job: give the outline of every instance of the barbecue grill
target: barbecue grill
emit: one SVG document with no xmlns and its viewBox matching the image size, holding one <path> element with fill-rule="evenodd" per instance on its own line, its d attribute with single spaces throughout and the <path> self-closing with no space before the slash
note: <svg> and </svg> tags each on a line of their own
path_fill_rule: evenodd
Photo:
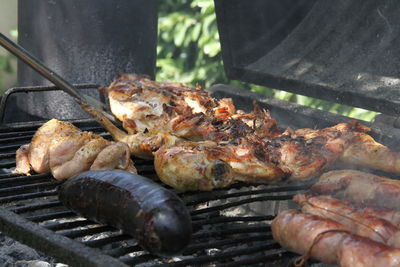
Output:
<svg viewBox="0 0 400 267">
<path fill-rule="evenodd" d="M 399 96 L 395 94 L 400 75 L 394 66 L 399 66 L 398 46 L 394 45 L 400 29 L 395 11 L 400 9 L 398 1 L 336 1 L 333 7 L 329 1 L 276 1 L 254 0 L 252 5 L 239 0 L 215 0 L 226 74 L 231 78 L 268 86 L 373 110 L 397 117 Z M 177 192 L 186 204 L 192 216 L 194 232 L 192 242 L 181 255 L 169 258 L 160 258 L 143 251 L 132 238 L 106 225 L 100 225 L 78 216 L 66 208 L 58 201 L 56 187 L 60 184 L 47 174 L 39 174 L 28 177 L 10 173 L 15 164 L 15 151 L 19 146 L 28 142 L 42 121 L 16 122 L 3 122 L 0 131 L 0 230 L 7 235 L 72 266 L 181 266 L 216 265 L 220 266 L 269 265 L 289 266 L 298 255 L 283 250 L 271 237 L 270 222 L 279 211 L 296 206 L 290 201 L 292 196 L 309 188 L 311 183 L 279 185 L 235 184 L 227 188 L 206 192 Z M 346 117 L 245 91 L 223 84 L 209 88 L 215 98 L 232 97 L 237 109 L 252 110 L 252 101 L 257 100 L 261 107 L 269 109 L 282 127 L 325 127 L 351 120 Z M 392 124 L 362 122 L 373 129 L 371 135 L 378 141 L 393 148 L 399 146 L 400 130 L 395 127 L 396 117 L 390 117 Z M 15 94 L 34 94 L 39 91 L 56 90 L 56 87 L 25 87 L 11 89 L 2 99 L 0 107 L 0 119 L 7 113 L 9 96 Z M 90 118 L 70 121 L 83 130 L 92 131 L 110 139 L 106 131 Z M 140 175 L 152 178 L 156 175 L 151 161 L 135 159 L 135 164 Z M 83 90 L 99 87 L 95 85 L 78 85 Z M 389 177 L 398 178 L 385 173 Z"/>
</svg>

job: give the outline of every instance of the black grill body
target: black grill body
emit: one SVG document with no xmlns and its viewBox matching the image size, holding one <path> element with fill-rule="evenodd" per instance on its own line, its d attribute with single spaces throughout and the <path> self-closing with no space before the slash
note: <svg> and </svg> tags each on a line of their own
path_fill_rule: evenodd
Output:
<svg viewBox="0 0 400 267">
<path fill-rule="evenodd" d="M 194 266 L 205 265 L 228 266 L 290 266 L 297 255 L 284 250 L 272 238 L 270 226 L 271 221 L 280 210 L 297 207 L 290 200 L 293 195 L 308 189 L 312 183 L 277 185 L 235 184 L 227 188 L 206 192 L 177 192 L 186 204 L 191 213 L 194 231 L 193 240 L 183 254 L 170 258 L 160 258 L 149 254 L 141 249 L 134 239 L 109 226 L 97 224 L 79 216 L 69 210 L 59 202 L 56 189 L 60 183 L 47 174 L 38 174 L 30 176 L 22 176 L 12 173 L 15 163 L 15 152 L 21 144 L 28 143 L 36 130 L 44 122 L 31 122 L 3 123 L 0 129 L 0 231 L 9 236 L 63 262 L 72 266 Z M 261 96 L 224 85 L 216 85 L 210 89 L 214 97 L 232 97 L 237 107 L 246 110 L 250 110 L 253 100 L 257 100 L 261 107 L 270 109 L 273 115 L 279 117 L 282 127 L 288 125 L 314 127 L 322 127 L 349 120 L 348 118 L 286 102 Z M 398 129 L 387 126 L 381 128 L 375 125 L 372 135 L 380 141 L 390 145 L 396 143 L 400 134 Z M 70 121 L 83 130 L 92 131 L 105 137 L 110 138 L 107 132 L 91 119 Z M 156 177 L 152 161 L 134 159 L 139 174 L 151 178 Z M 13 88 L 9 94 L 23 91 L 54 90 L 54 87 Z M 5 111 L 6 97 L 4 103 L 0 107 L 0 113 Z M 85 88 L 91 85 L 83 85 L 78 87 Z M 313 118 L 311 125 L 309 118 Z"/>
<path fill-rule="evenodd" d="M 334 5 L 330 1 L 256 0 L 249 1 L 233 0 L 215 0 L 220 35 L 226 72 L 231 79 L 236 79 L 359 107 L 367 108 L 397 117 L 399 113 L 397 86 L 399 59 L 398 46 L 394 45 L 400 28 L 397 12 L 400 8 L 398 1 L 348 0 L 336 1 Z M 282 249 L 272 238 L 270 224 L 275 215 L 281 210 L 296 207 L 290 200 L 294 194 L 307 190 L 313 181 L 307 184 L 265 185 L 237 184 L 210 192 L 198 192 L 178 193 L 186 204 L 191 213 L 194 231 L 193 241 L 182 255 L 170 258 L 158 258 L 143 251 L 132 238 L 111 227 L 97 224 L 78 216 L 66 208 L 58 201 L 56 188 L 59 183 L 47 174 L 34 175 L 27 177 L 10 173 L 15 166 L 15 151 L 21 145 L 29 142 L 35 131 L 42 123 L 39 117 L 24 122 L 4 121 L 0 128 L 0 226 L 0 231 L 30 246 L 73 266 L 282 266 L 289 266 L 297 256 Z M 209 89 L 215 98 L 232 97 L 237 108 L 250 112 L 254 99 L 262 107 L 268 109 L 283 129 L 289 126 L 296 128 L 323 128 L 342 122 L 349 122 L 349 118 L 276 99 L 265 97 L 225 85 L 216 85 Z M 371 123 L 361 122 L 372 128 L 371 135 L 378 141 L 394 149 L 400 147 L 400 130 L 394 126 L 398 120 L 394 117 L 392 126 L 378 122 Z M 14 92 L 24 93 L 31 90 L 55 90 L 48 87 L 26 87 L 11 90 L 2 100 L 0 107 L 0 117 L 10 113 L 6 106 L 8 95 Z M 71 121 L 83 130 L 93 131 L 109 138 L 104 129 L 89 119 Z M 134 159 L 140 175 L 152 178 L 156 175 L 151 161 Z M 393 178 L 400 178 L 392 174 L 378 173 Z"/>
<path fill-rule="evenodd" d="M 118 73 L 140 73 L 154 76 L 156 56 L 157 34 L 157 15 L 158 5 L 157 0 L 118 0 L 114 1 L 100 0 L 89 0 L 85 1 L 73 0 L 45 0 L 37 2 L 23 1 L 18 1 L 18 41 L 21 46 L 55 72 L 71 83 L 95 83 L 105 85 L 110 83 Z M 13 98 L 12 112 L 6 114 L 7 122 L 24 121 L 30 121 L 39 118 L 43 120 L 52 118 L 51 113 L 61 119 L 75 119 L 88 118 L 87 114 L 76 107 L 75 102 L 66 97 L 62 92 L 47 91 Z M 18 86 L 45 85 L 52 84 L 23 62 L 19 62 L 18 69 Z M 86 94 L 99 99 L 98 90 L 86 90 Z M 38 103 L 46 103 L 47 110 L 41 109 Z"/>
<path fill-rule="evenodd" d="M 398 89 L 400 74 L 399 70 L 400 56 L 398 41 L 400 30 L 400 20 L 398 14 L 400 7 L 400 2 L 388 0 L 377 1 L 371 0 L 343 0 L 332 2 L 328 0 L 286 0 L 282 1 L 266 0 L 255 0 L 250 3 L 239 0 L 215 0 L 217 18 L 225 70 L 229 78 L 254 83 L 334 102 L 367 109 L 398 117 L 400 110 Z"/>
<path fill-rule="evenodd" d="M 97 224 L 79 216 L 69 210 L 60 203 L 57 196 L 57 187 L 61 182 L 55 180 L 48 174 L 37 174 L 30 176 L 20 176 L 11 172 L 15 165 L 15 151 L 21 145 L 29 142 L 33 134 L 43 122 L 25 122 L 21 123 L 5 124 L 0 129 L 0 206 L 0 228 L 3 233 L 15 239 L 73 266 L 193 266 L 215 264 L 224 266 L 262 265 L 266 263 L 279 264 L 291 262 L 296 256 L 284 250 L 272 239 L 270 223 L 279 210 L 288 208 L 288 201 L 295 193 L 304 191 L 310 184 L 278 186 L 243 184 L 234 184 L 228 188 L 215 190 L 211 192 L 177 192 L 186 204 L 191 213 L 194 231 L 192 242 L 182 255 L 172 258 L 158 258 L 142 250 L 134 239 L 109 226 Z M 104 129 L 91 120 L 75 120 L 71 121 L 82 130 L 91 131 L 110 139 Z M 134 159 L 139 174 L 151 178 L 156 176 L 152 161 Z"/>
</svg>

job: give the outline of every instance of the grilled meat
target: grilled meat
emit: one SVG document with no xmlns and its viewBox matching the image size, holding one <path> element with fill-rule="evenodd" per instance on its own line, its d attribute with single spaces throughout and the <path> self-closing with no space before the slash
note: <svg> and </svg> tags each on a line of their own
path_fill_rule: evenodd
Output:
<svg viewBox="0 0 400 267">
<path fill-rule="evenodd" d="M 359 213 L 383 219 L 389 222 L 393 225 L 398 228 L 400 228 L 400 211 L 381 207 L 377 207 L 369 206 L 365 207 L 353 206 L 355 205 L 351 206 Z"/>
<path fill-rule="evenodd" d="M 119 142 L 123 142 L 127 144 L 130 150 L 131 154 L 137 157 L 147 159 L 151 159 L 154 157 L 153 152 L 157 151 L 162 145 L 172 146 L 178 142 L 185 140 L 183 139 L 162 131 L 157 133 L 144 133 L 128 134 L 117 127 L 106 117 L 99 111 L 94 107 L 85 104 L 81 104 L 82 109 L 84 110 L 103 126 L 111 135 L 113 139 Z"/>
<path fill-rule="evenodd" d="M 210 97 L 206 91 L 199 89 L 193 89 L 181 83 L 160 83 L 153 81 L 144 75 L 122 74 L 108 87 L 100 89 L 107 95 L 110 102 L 110 107 L 113 114 L 124 123 L 124 127 L 128 133 L 144 132 L 147 130 L 156 130 L 164 128 L 171 120 L 178 116 L 187 113 L 198 113 L 200 112 L 205 113 L 212 109 L 217 107 L 216 101 Z"/>
<path fill-rule="evenodd" d="M 317 259 L 325 263 L 333 264 L 338 262 L 337 252 L 340 244 L 345 238 L 349 236 L 349 230 L 346 226 L 329 219 L 324 219 L 314 215 L 304 214 L 296 210 L 287 210 L 278 214 L 271 224 L 273 237 L 281 246 L 290 251 L 300 254 L 310 254 L 311 258 Z"/>
<path fill-rule="evenodd" d="M 400 196 L 400 181 L 359 171 L 351 170 L 340 170 L 336 171 L 331 171 L 324 174 L 320 177 L 319 181 L 310 188 L 310 193 L 315 194 L 330 195 L 341 200 L 346 200 L 356 204 L 380 207 L 399 210 Z"/>
<path fill-rule="evenodd" d="M 400 153 L 392 150 L 377 142 L 370 136 L 367 133 L 370 129 L 356 121 L 352 121 L 348 123 L 341 123 L 334 126 L 319 130 L 309 129 L 302 129 L 296 130 L 293 137 L 301 136 L 307 140 L 312 140 L 316 138 L 324 138 L 326 141 L 326 147 L 331 150 L 336 152 L 338 156 L 338 160 L 340 164 L 348 166 L 362 167 L 380 170 L 393 173 L 400 173 Z"/>
<path fill-rule="evenodd" d="M 334 221 L 309 214 L 304 214 L 299 211 L 293 210 L 287 210 L 280 213 L 272 222 L 272 232 L 274 239 L 280 243 L 285 248 L 289 250 L 300 254 L 304 254 L 297 262 L 297 266 L 303 265 L 309 257 L 316 259 L 329 264 L 337 264 L 342 267 L 349 267 L 358 266 L 363 267 L 388 266 L 399 266 L 400 260 L 400 249 L 393 248 L 366 238 L 351 234 L 347 227 Z"/>
<path fill-rule="evenodd" d="M 78 173 L 91 169 L 124 169 L 136 174 L 136 170 L 130 157 L 129 147 L 124 143 L 117 143 L 109 141 L 91 132 L 81 131 L 76 127 L 68 122 L 64 122 L 53 119 L 41 126 L 34 135 L 29 146 L 22 146 L 17 152 L 17 167 L 15 172 L 27 175 L 32 171 L 39 173 L 51 172 L 54 178 L 61 180 L 66 179 Z"/>
<path fill-rule="evenodd" d="M 301 206 L 302 212 L 333 220 L 342 224 L 348 227 L 352 233 L 369 238 L 372 240 L 386 244 L 390 246 L 397 247 L 399 248 L 398 235 L 395 234 L 400 230 L 398 228 L 387 221 L 370 215 L 359 212 L 348 204 L 340 201 L 328 196 L 315 196 L 301 194 L 294 196 L 293 200 Z"/>
<path fill-rule="evenodd" d="M 254 155 L 251 149 L 244 145 L 218 144 L 212 141 L 192 142 L 186 141 L 180 142 L 171 147 L 163 146 L 154 153 L 155 157 L 154 160 L 156 172 L 163 182 L 175 188 L 183 190 L 211 190 L 214 188 L 224 187 L 238 181 L 246 182 L 269 183 L 280 181 L 284 176 L 283 171 L 273 164 L 260 161 Z"/>
<path fill-rule="evenodd" d="M 339 261 L 338 260 L 338 265 L 342 267 L 373 267 L 380 266 L 391 267 L 400 266 L 400 249 L 390 247 L 380 243 L 375 242 L 371 240 L 357 236 L 352 235 L 345 238 L 340 244 L 339 248 L 337 252 Z"/>
<path fill-rule="evenodd" d="M 162 82 L 156 82 L 143 75 L 121 74 L 109 87 L 101 89 L 109 99 L 111 111 L 123 124 L 124 129 L 130 134 L 149 132 L 155 134 L 159 132 L 166 132 L 179 137 L 194 141 L 210 140 L 215 141 L 225 141 L 255 133 L 255 132 L 263 136 L 272 135 L 279 130 L 277 125 L 268 112 L 256 106 L 252 113 L 246 113 L 236 110 L 230 98 L 218 100 L 211 97 L 208 92 L 200 87 L 192 88 L 182 83 Z"/>
<path fill-rule="evenodd" d="M 397 172 L 395 161 L 400 156 L 378 143 L 366 134 L 368 128 L 356 122 L 344 123 L 320 130 L 306 129 L 279 131 L 276 122 L 267 111 L 261 109 L 255 103 L 255 109 L 250 113 L 237 111 L 230 100 L 225 99 L 217 101 L 201 88 L 193 89 L 178 83 L 159 83 L 139 75 L 122 75 L 108 87 L 103 89 L 110 100 L 112 110 L 123 123 L 127 133 L 114 126 L 103 114 L 91 107 L 82 105 L 83 108 L 105 127 L 116 141 L 128 143 L 131 154 L 141 158 L 152 158 L 156 155 L 156 167 L 161 179 L 174 186 L 189 188 L 181 182 L 188 179 L 188 167 L 178 175 L 170 172 L 180 167 L 172 165 L 183 162 L 176 157 L 184 157 L 188 160 L 201 160 L 212 163 L 216 156 L 210 161 L 210 140 L 214 147 L 220 146 L 219 158 L 232 168 L 234 177 L 228 181 L 245 181 L 268 182 L 287 180 L 305 180 L 316 176 L 337 162 L 347 162 L 355 165 Z M 246 151 L 246 161 L 256 165 L 256 168 L 248 168 L 244 157 L 239 157 L 236 151 Z M 197 171 L 196 181 L 202 177 L 208 182 L 209 178 L 201 171 Z M 380 156 L 387 156 L 394 160 L 387 162 L 380 160 Z M 187 162 L 186 166 L 198 166 L 197 162 Z M 219 186 L 231 184 L 230 182 L 214 183 Z M 193 185 L 193 181 L 186 181 L 197 190 L 199 187 Z M 232 149 L 236 145 L 241 149 Z M 199 145 L 193 145 L 194 140 Z M 166 155 L 171 158 L 165 160 Z M 157 152 L 162 147 L 161 152 Z"/>
<path fill-rule="evenodd" d="M 246 113 L 236 110 L 230 99 L 215 100 L 204 90 L 199 87 L 194 89 L 180 83 L 156 82 L 145 76 L 128 74 L 122 74 L 109 87 L 103 88 L 103 92 L 109 97 L 112 112 L 124 123 L 124 128 L 130 133 L 145 133 L 149 132 L 153 135 L 162 132 L 193 141 L 209 140 L 218 142 L 250 137 L 262 138 L 267 148 L 264 154 L 271 154 L 269 144 L 287 146 L 280 149 L 275 153 L 281 162 L 278 166 L 287 173 L 293 172 L 293 178 L 301 178 L 316 174 L 316 169 L 322 169 L 337 161 L 347 165 L 377 169 L 395 173 L 400 172 L 400 155 L 375 141 L 372 137 L 366 134 L 370 129 L 356 122 L 344 123 L 320 130 L 310 129 L 288 130 L 282 133 L 276 122 L 267 111 L 263 110 L 256 105 L 254 111 L 250 113 Z M 296 167 L 284 168 L 295 161 L 295 165 L 310 165 L 305 162 L 312 153 L 315 160 L 308 171 L 300 168 L 296 174 Z M 311 148 L 310 144 L 317 144 Z"/>
</svg>

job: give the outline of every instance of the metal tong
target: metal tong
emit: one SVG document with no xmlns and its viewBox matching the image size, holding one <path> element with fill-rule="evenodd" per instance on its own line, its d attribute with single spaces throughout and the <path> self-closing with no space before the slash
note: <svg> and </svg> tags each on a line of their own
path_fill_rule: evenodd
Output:
<svg viewBox="0 0 400 267">
<path fill-rule="evenodd" d="M 103 111 L 108 109 L 105 104 L 90 96 L 83 94 L 79 91 L 71 84 L 65 80 L 60 76 L 56 73 L 47 67 L 40 61 L 29 53 L 25 49 L 6 37 L 0 32 L 0 45 L 6 49 L 28 65 L 59 88 L 73 97 L 81 106 L 84 104 L 92 106 L 98 109 L 111 120 L 115 122 L 115 118 L 109 114 Z"/>
</svg>

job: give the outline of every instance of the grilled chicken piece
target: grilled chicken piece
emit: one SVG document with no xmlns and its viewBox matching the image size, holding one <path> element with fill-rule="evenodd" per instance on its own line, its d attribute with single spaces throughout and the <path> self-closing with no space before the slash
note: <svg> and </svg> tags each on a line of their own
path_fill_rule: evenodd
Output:
<svg viewBox="0 0 400 267">
<path fill-rule="evenodd" d="M 342 224 L 348 227 L 352 233 L 395 247 L 400 248 L 400 241 L 399 239 L 400 233 L 396 235 L 400 228 L 398 228 L 387 221 L 370 215 L 359 212 L 348 204 L 335 199 L 329 196 L 314 196 L 302 194 L 298 194 L 292 199 L 301 206 L 302 212 L 333 220 Z"/>
<path fill-rule="evenodd" d="M 336 171 L 331 171 L 324 174 L 319 178 L 319 181 L 310 188 L 310 193 L 314 194 L 331 195 L 337 199 L 349 201 L 356 204 L 380 207 L 397 210 L 400 210 L 400 181 L 359 171 L 351 170 L 340 170 Z"/>
<path fill-rule="evenodd" d="M 130 134 L 149 132 L 155 134 L 159 132 L 164 132 L 193 141 L 202 141 L 206 140 L 217 141 L 225 141 L 255 133 L 265 136 L 278 133 L 278 126 L 267 111 L 261 109 L 255 105 L 255 110 L 251 113 L 236 111 L 231 99 L 225 99 L 217 100 L 211 97 L 208 92 L 198 86 L 195 90 L 182 83 L 156 82 L 143 75 L 121 74 L 109 87 L 101 89 L 109 99 L 111 111 L 123 124 L 124 129 Z"/>
<path fill-rule="evenodd" d="M 219 158 L 233 169 L 234 178 L 228 181 L 269 182 L 287 180 L 305 180 L 316 176 L 338 161 L 348 161 L 354 164 L 395 171 L 390 163 L 385 165 L 376 155 L 389 155 L 393 158 L 397 158 L 397 154 L 391 152 L 385 147 L 375 142 L 366 133 L 369 129 L 356 122 L 344 123 L 320 130 L 306 129 L 293 130 L 289 129 L 282 133 L 278 129 L 277 125 L 268 112 L 255 105 L 254 111 L 250 113 L 236 111 L 231 101 L 226 99 L 218 101 L 210 97 L 208 93 L 200 88 L 194 90 L 180 83 L 159 83 L 139 75 L 122 75 L 107 88 L 102 88 L 110 100 L 112 112 L 122 121 L 127 133 L 117 128 L 101 113 L 91 107 L 83 105 L 81 106 L 107 129 L 116 141 L 128 143 L 131 154 L 141 158 L 152 158 L 156 155 L 156 164 L 161 179 L 174 186 L 187 189 L 193 185 L 193 191 L 203 187 L 209 190 L 210 186 L 194 186 L 188 177 L 189 170 L 179 172 L 179 176 L 167 170 L 174 170 L 178 168 L 175 164 L 183 164 L 177 157 L 183 156 L 188 160 L 200 160 L 211 163 L 215 160 L 215 156 L 210 160 L 210 145 L 203 145 L 209 141 L 213 142 L 213 147 L 220 146 Z M 360 153 L 363 149 L 376 152 L 363 154 L 362 159 L 357 163 L 351 153 Z M 207 181 L 211 180 L 201 171 L 197 171 L 197 181 L 202 177 Z M 238 156 L 238 151 L 246 153 L 246 158 Z M 187 162 L 185 166 L 197 166 L 195 162 Z M 227 185 L 231 182 L 214 183 L 217 186 Z M 188 179 L 188 185 L 183 185 L 182 181 Z M 199 142 L 196 146 L 187 140 Z M 235 144 L 241 148 L 234 149 Z M 170 151 L 174 151 L 172 158 Z M 256 167 L 249 168 L 249 164 Z M 161 151 L 155 154 L 161 147 Z M 166 155 L 171 158 L 165 159 Z"/>
<path fill-rule="evenodd" d="M 195 89 L 191 88 L 184 84 L 180 83 L 167 82 L 163 83 L 154 81 L 143 75 L 127 74 L 121 74 L 117 78 L 109 87 L 101 89 L 108 98 L 110 102 L 110 107 L 112 112 L 118 119 L 122 121 L 127 132 L 131 134 L 138 132 L 155 131 L 165 130 L 170 121 L 180 116 L 191 115 L 198 113 L 210 115 L 210 113 L 216 116 L 225 117 L 229 116 L 235 112 L 233 104 L 227 100 L 223 100 L 219 102 L 210 96 L 208 92 L 199 87 Z"/>
<path fill-rule="evenodd" d="M 393 173 L 400 173 L 400 153 L 392 150 L 377 142 L 370 136 L 367 133 L 370 129 L 356 121 L 352 121 L 348 123 L 341 123 L 331 127 L 319 130 L 307 129 L 302 129 L 296 130 L 294 136 L 301 136 L 308 140 L 318 137 L 324 137 L 327 141 L 327 146 L 336 151 L 339 155 L 338 159 L 343 165 L 361 167 L 380 170 Z"/>
<path fill-rule="evenodd" d="M 146 159 L 151 159 L 154 157 L 153 152 L 157 151 L 160 147 L 164 145 L 168 146 L 172 146 L 177 143 L 184 140 L 171 134 L 162 132 L 154 133 L 144 133 L 128 134 L 117 127 L 101 112 L 94 107 L 86 104 L 81 104 L 82 109 L 86 111 L 90 115 L 108 131 L 111 135 L 114 140 L 125 143 L 128 145 L 131 155 L 141 158 Z"/>
<path fill-rule="evenodd" d="M 284 172 L 273 164 L 262 162 L 255 157 L 251 149 L 243 145 L 219 144 L 211 141 L 195 142 L 184 141 L 178 143 L 173 146 L 163 146 L 153 154 L 155 155 L 154 162 L 156 171 L 160 179 L 165 183 L 175 188 L 183 190 L 210 190 L 217 188 L 224 187 L 238 181 L 258 183 L 273 183 L 278 181 L 284 177 Z"/>
<path fill-rule="evenodd" d="M 227 182 L 213 184 L 217 186 L 227 185 L 235 181 L 271 183 L 289 179 L 294 180 L 305 180 L 317 175 L 342 156 L 344 146 L 350 142 L 351 138 L 341 138 L 346 135 L 354 135 L 354 126 L 346 124 L 336 126 L 341 130 L 329 128 L 321 130 L 304 129 L 296 132 L 289 130 L 280 135 L 276 135 L 270 138 L 256 135 L 250 135 L 243 138 L 236 138 L 227 142 L 200 141 L 194 143 L 166 132 L 127 134 L 115 126 L 102 114 L 92 107 L 83 105 L 82 107 L 109 131 L 114 140 L 127 143 L 130 149 L 131 154 L 143 158 L 151 158 L 155 156 L 156 166 L 160 179 L 171 186 L 187 190 L 198 190 L 202 188 L 210 191 L 210 177 L 205 176 L 203 171 L 196 171 L 195 184 L 189 177 L 191 172 L 189 168 L 182 168 L 178 175 L 171 172 L 183 166 L 198 166 L 197 160 L 212 162 L 218 157 L 232 168 L 234 177 Z M 208 186 L 195 186 L 201 176 Z M 185 157 L 185 163 L 177 157 Z M 211 148 L 219 153 L 210 153 Z M 356 137 L 359 132 L 355 132 Z M 183 180 L 187 180 L 186 185 Z M 195 152 L 199 154 L 194 156 Z M 161 148 L 159 152 L 155 153 Z"/>
<path fill-rule="evenodd" d="M 327 128 L 319 130 L 311 129 L 288 130 L 280 133 L 276 122 L 267 111 L 263 110 L 256 105 L 254 111 L 250 113 L 241 112 L 236 110 L 230 99 L 217 100 L 213 98 L 204 90 L 200 88 L 194 89 L 180 83 L 156 82 L 143 75 L 122 74 L 108 87 L 102 90 L 108 96 L 112 112 L 122 121 L 129 134 L 150 132 L 150 136 L 162 132 L 193 141 L 211 140 L 216 142 L 227 141 L 253 136 L 264 139 L 265 144 L 281 145 L 283 138 L 286 146 L 275 153 L 276 165 L 295 179 L 301 179 L 315 175 L 335 162 L 358 167 L 364 167 L 396 173 L 400 173 L 400 154 L 391 150 L 375 141 L 372 137 L 366 134 L 370 129 L 355 121 L 348 123 L 343 123 Z M 314 145 L 314 152 L 300 143 L 312 144 L 316 142 L 320 144 L 319 148 Z M 312 153 L 312 164 L 306 162 Z M 268 148 L 264 154 L 271 153 Z M 307 167 L 301 168 L 302 163 Z"/>
<path fill-rule="evenodd" d="M 17 167 L 15 172 L 27 175 L 32 171 L 39 173 L 51 172 L 54 178 L 60 180 L 66 179 L 74 175 L 87 170 L 104 169 L 123 169 L 135 173 L 137 172 L 130 158 L 130 152 L 128 146 L 123 143 L 117 143 L 109 141 L 94 133 L 82 131 L 68 122 L 64 122 L 53 119 L 41 126 L 34 135 L 29 146 L 22 146 L 17 152 Z"/>
<path fill-rule="evenodd" d="M 334 221 L 309 214 L 304 214 L 299 211 L 293 210 L 286 210 L 277 215 L 272 224 L 272 233 L 275 240 L 279 242 L 282 246 L 290 251 L 305 255 L 297 261 L 297 266 L 302 266 L 309 257 L 316 259 L 329 264 L 337 264 L 342 267 L 372 267 L 381 266 L 390 267 L 399 266 L 400 262 L 400 249 L 390 247 L 366 238 L 350 234 L 349 229 L 345 226 Z"/>
</svg>

